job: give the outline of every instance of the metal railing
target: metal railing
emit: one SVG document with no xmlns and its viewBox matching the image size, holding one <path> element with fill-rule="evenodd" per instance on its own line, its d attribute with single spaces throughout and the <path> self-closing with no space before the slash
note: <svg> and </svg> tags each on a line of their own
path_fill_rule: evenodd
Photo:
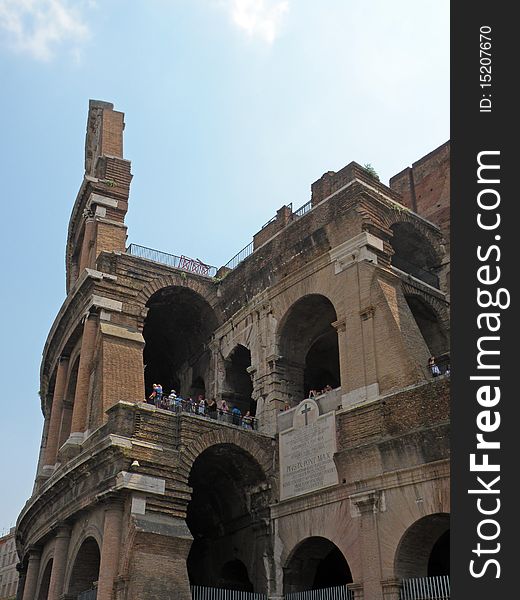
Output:
<svg viewBox="0 0 520 600">
<path fill-rule="evenodd" d="M 418 578 L 403 579 L 400 594 L 400 600 L 450 600 L 450 581 L 449 576 L 441 576 Z"/>
<path fill-rule="evenodd" d="M 192 600 L 266 600 L 267 596 L 266 594 L 227 589 L 198 586 L 191 586 Z"/>
<path fill-rule="evenodd" d="M 391 264 L 400 270 L 420 280 L 437 289 L 439 289 L 439 278 L 437 275 L 418 266 L 401 257 L 394 254 L 391 260 Z"/>
<path fill-rule="evenodd" d="M 311 210 L 312 206 L 312 201 L 310 200 L 295 211 L 293 214 L 296 217 L 300 217 L 302 216 Z"/>
<path fill-rule="evenodd" d="M 202 406 L 194 401 L 178 397 L 171 399 L 164 395 L 160 401 L 148 400 L 147 403 L 163 410 L 167 410 L 176 414 L 189 414 L 216 420 L 226 424 L 233 425 L 250 430 L 258 430 L 258 421 L 255 417 L 231 412 L 232 408 L 226 411 L 224 411 L 219 408 L 212 409 L 206 405 Z"/>
<path fill-rule="evenodd" d="M 77 595 L 77 600 L 96 600 L 97 598 L 97 588 L 91 588 L 91 589 L 81 592 Z"/>
<path fill-rule="evenodd" d="M 343 585 L 341 586 L 336 586 L 328 588 L 324 588 L 299 592 L 289 593 L 285 594 L 285 600 L 354 600 L 354 595 L 353 591 L 349 589 L 347 585 Z"/>
<path fill-rule="evenodd" d="M 224 266 L 225 267 L 230 269 L 234 269 L 240 263 L 252 254 L 254 249 L 254 245 L 252 241 L 228 261 Z"/>
<path fill-rule="evenodd" d="M 217 271 L 216 267 L 208 265 L 197 259 L 192 259 L 185 256 L 178 256 L 135 244 L 130 244 L 126 251 L 127 254 L 169 266 L 178 269 L 207 277 L 214 277 Z"/>
</svg>

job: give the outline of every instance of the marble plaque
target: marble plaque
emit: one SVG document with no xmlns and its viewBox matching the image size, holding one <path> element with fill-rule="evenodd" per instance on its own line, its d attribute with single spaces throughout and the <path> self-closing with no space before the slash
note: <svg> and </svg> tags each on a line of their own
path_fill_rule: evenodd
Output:
<svg viewBox="0 0 520 600">
<path fill-rule="evenodd" d="M 320 416 L 318 406 L 315 401 L 309 399 L 304 401 L 295 409 L 292 427 L 280 433 L 279 438 L 280 480 L 280 499 L 283 500 L 318 490 L 338 483 L 338 476 L 333 457 L 336 450 L 336 427 L 334 410 Z"/>
</svg>

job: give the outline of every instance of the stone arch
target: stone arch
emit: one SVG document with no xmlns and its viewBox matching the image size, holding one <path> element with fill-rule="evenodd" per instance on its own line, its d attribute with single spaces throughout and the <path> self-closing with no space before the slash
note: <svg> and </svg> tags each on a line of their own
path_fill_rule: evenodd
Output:
<svg viewBox="0 0 520 600">
<path fill-rule="evenodd" d="M 225 359 L 224 363 L 225 375 L 222 396 L 226 401 L 230 407 L 236 406 L 240 409 L 242 414 L 245 414 L 248 410 L 253 417 L 256 413 L 256 404 L 253 399 L 253 383 L 250 372 L 252 362 L 250 349 L 243 344 L 236 344 Z"/>
<path fill-rule="evenodd" d="M 426 294 L 421 293 L 416 289 L 407 286 L 403 286 L 403 291 L 407 304 L 428 348 L 430 355 L 437 357 L 448 353 L 450 345 L 449 340 L 449 317 L 445 306 L 439 301 L 433 297 Z"/>
<path fill-rule="evenodd" d="M 177 273 L 154 278 L 144 284 L 139 290 L 135 298 L 135 302 L 146 312 L 145 308 L 149 300 L 154 294 L 162 289 L 170 287 L 180 287 L 187 288 L 198 294 L 208 302 L 215 312 L 217 316 L 219 325 L 223 323 L 225 319 L 217 304 L 217 297 L 215 285 L 210 280 L 204 281 L 199 277 L 194 277 L 188 273 L 180 272 Z"/>
<path fill-rule="evenodd" d="M 290 305 L 279 322 L 276 333 L 279 366 L 283 372 L 282 377 L 288 382 L 287 389 L 288 396 L 296 400 L 306 397 L 311 389 L 322 390 L 327 384 L 334 388 L 341 386 L 338 337 L 336 328 L 332 324 L 338 322 L 338 312 L 332 300 L 324 293 L 309 293 L 301 296 Z"/>
<path fill-rule="evenodd" d="M 266 550 L 266 526 L 259 513 L 269 504 L 268 482 L 265 470 L 254 453 L 257 444 L 249 445 L 241 441 L 240 445 L 229 441 L 209 444 L 193 461 L 188 476 L 188 484 L 193 492 L 187 508 L 186 522 L 193 537 L 193 541 L 187 561 L 188 574 L 191 584 L 213 587 L 230 587 L 243 591 L 259 591 L 264 588 L 267 575 L 261 558 Z"/>
<path fill-rule="evenodd" d="M 211 357 L 210 342 L 219 323 L 218 316 L 213 307 L 204 295 L 188 286 L 182 285 L 171 285 L 165 287 L 161 287 L 148 298 L 146 304 L 146 317 L 143 324 L 143 336 L 145 340 L 143 355 L 145 373 L 145 389 L 147 397 L 153 392 L 153 383 L 160 383 L 163 387 L 163 392 L 169 393 L 172 388 L 186 397 L 191 393 L 193 381 L 200 377 L 205 381 L 211 381 Z"/>
<path fill-rule="evenodd" d="M 400 540 L 395 553 L 394 564 L 395 576 L 401 579 L 419 577 L 424 577 L 436 575 L 449 575 L 449 540 L 450 518 L 448 513 L 435 513 L 420 518 L 407 528 Z"/>
<path fill-rule="evenodd" d="M 37 589 L 36 600 L 47 600 L 52 569 L 53 561 L 53 555 L 46 557 L 42 563 L 44 567 L 41 571 L 40 578 Z"/>
<path fill-rule="evenodd" d="M 435 225 L 429 223 L 411 211 L 394 209 L 387 212 L 382 221 L 391 235 L 393 225 L 400 224 L 408 224 L 418 231 L 421 235 L 434 249 L 439 260 L 445 255 L 445 241 L 441 232 L 437 229 Z"/>
<path fill-rule="evenodd" d="M 81 548 L 86 540 L 90 539 L 95 541 L 99 550 L 102 548 L 102 540 L 103 538 L 102 533 L 98 526 L 91 522 L 80 534 L 79 536 L 71 546 L 68 553 L 67 565 L 64 580 L 64 590 L 68 590 L 70 585 L 73 572 L 73 568 L 80 554 Z"/>
<path fill-rule="evenodd" d="M 438 246 L 417 223 L 406 220 L 398 220 L 391 225 L 392 236 L 389 241 L 393 251 L 391 258 L 391 265 L 435 288 L 441 288 L 438 275 L 442 267 L 442 254 Z"/>
<path fill-rule="evenodd" d="M 93 589 L 94 585 L 99 580 L 99 573 L 101 554 L 101 544 L 92 536 L 86 535 L 81 543 L 69 565 L 69 573 L 65 588 L 68 594 L 74 597 L 81 592 Z"/>
<path fill-rule="evenodd" d="M 273 463 L 273 443 L 270 437 L 264 436 L 252 435 L 250 431 L 225 427 L 215 430 L 196 438 L 193 443 L 184 449 L 180 456 L 180 472 L 183 477 L 183 483 L 188 484 L 189 474 L 197 457 L 205 451 L 213 446 L 222 444 L 235 446 L 244 452 L 253 456 L 267 479 L 272 475 Z"/>
<path fill-rule="evenodd" d="M 349 563 L 339 547 L 329 539 L 321 536 L 312 536 L 299 541 L 288 555 L 286 560 L 283 564 L 283 585 L 284 593 L 298 592 L 316 589 L 345 585 L 353 582 L 352 573 Z"/>
</svg>

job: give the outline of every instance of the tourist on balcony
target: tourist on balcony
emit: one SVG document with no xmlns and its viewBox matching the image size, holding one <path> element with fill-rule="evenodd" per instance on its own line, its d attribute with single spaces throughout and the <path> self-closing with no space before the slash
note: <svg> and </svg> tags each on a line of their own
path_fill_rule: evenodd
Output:
<svg viewBox="0 0 520 600">
<path fill-rule="evenodd" d="M 324 394 L 330 391 L 333 389 L 328 383 L 323 389 L 321 393 Z"/>
<path fill-rule="evenodd" d="M 206 403 L 206 407 L 207 413 L 210 418 L 215 419 L 217 418 L 217 405 L 216 401 L 212 398 L 209 398 Z"/>
<path fill-rule="evenodd" d="M 148 399 L 148 403 L 153 404 L 157 403 L 156 402 L 157 390 L 157 384 L 154 383 L 153 386 L 153 390 Z"/>
<path fill-rule="evenodd" d="M 250 415 L 250 411 L 247 411 L 245 415 L 242 418 L 242 426 L 246 429 L 253 429 L 252 422 L 253 424 L 253 417 Z"/>
<path fill-rule="evenodd" d="M 218 419 L 225 422 L 228 422 L 229 408 L 225 399 L 222 399 L 219 405 L 218 406 Z"/>
<path fill-rule="evenodd" d="M 435 361 L 435 357 L 431 356 L 428 362 L 429 367 L 433 377 L 436 377 L 441 374 L 438 366 Z"/>
<path fill-rule="evenodd" d="M 206 404 L 203 396 L 199 394 L 198 398 L 197 407 L 197 411 L 199 415 L 203 415 L 205 414 Z"/>
<path fill-rule="evenodd" d="M 160 384 L 155 384 L 155 399 L 154 397 L 156 407 L 159 408 L 161 405 L 163 393 L 162 385 Z"/>
<path fill-rule="evenodd" d="M 239 408 L 236 406 L 234 406 L 231 411 L 232 415 L 232 423 L 235 425 L 240 425 L 241 416 L 241 412 Z"/>
</svg>

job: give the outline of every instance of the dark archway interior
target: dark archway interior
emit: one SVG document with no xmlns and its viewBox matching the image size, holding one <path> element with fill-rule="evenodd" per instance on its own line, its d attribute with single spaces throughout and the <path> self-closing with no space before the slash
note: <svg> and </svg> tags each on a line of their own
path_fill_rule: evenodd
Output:
<svg viewBox="0 0 520 600">
<path fill-rule="evenodd" d="M 145 390 L 147 398 L 151 393 L 154 382 L 161 384 L 165 393 L 173 389 L 187 396 L 191 393 L 192 382 L 200 382 L 205 376 L 209 361 L 208 343 L 217 325 L 217 321 L 214 311 L 204 298 L 189 288 L 179 287 L 168 287 L 158 291 L 147 301 L 148 313 L 144 324 L 143 333 L 146 343 L 143 355 L 145 370 Z M 187 369 L 191 369 L 191 378 L 186 382 Z"/>
<path fill-rule="evenodd" d="M 416 296 L 406 296 L 406 300 L 419 329 L 432 356 L 439 356 L 449 350 L 449 339 L 441 325 L 435 312 L 420 298 Z"/>
<path fill-rule="evenodd" d="M 200 395 L 205 396 L 206 392 L 205 383 L 203 378 L 199 376 L 193 379 L 191 386 L 190 393 L 192 398 L 196 399 Z M 178 388 L 173 388 L 176 389 Z"/>
<path fill-rule="evenodd" d="M 417 521 L 405 532 L 397 550 L 395 565 L 396 576 L 402 579 L 438 575 L 449 575 L 450 552 L 449 539 L 449 530 L 450 526 L 449 515 L 444 513 L 440 513 L 421 518 Z"/>
<path fill-rule="evenodd" d="M 429 558 L 428 565 L 428 576 L 435 576 L 450 575 L 450 532 L 449 530 L 442 534 L 434 545 Z"/>
<path fill-rule="evenodd" d="M 296 401 L 306 397 L 311 389 L 322 390 L 327 384 L 334 388 L 341 385 L 340 375 L 339 352 L 337 331 L 332 325 L 337 319 L 337 315 L 333 305 L 325 296 L 313 294 L 304 297 L 297 301 L 289 310 L 282 322 L 280 329 L 279 345 L 281 357 L 281 363 L 285 370 L 285 378 L 292 383 L 292 387 L 289 391 Z"/>
<path fill-rule="evenodd" d="M 256 406 L 252 398 L 253 386 L 250 374 L 247 370 L 251 365 L 251 352 L 245 347 L 239 344 L 233 351 L 226 363 L 226 368 L 225 391 L 223 396 L 231 407 L 236 406 L 241 410 L 242 414 L 249 410 L 253 416 L 255 413 Z"/>
<path fill-rule="evenodd" d="M 51 559 L 47 564 L 41 580 L 38 596 L 38 600 L 47 600 L 50 582 L 51 574 L 52 570 L 53 560 Z"/>
<path fill-rule="evenodd" d="M 190 583 L 196 585 L 251 591 L 253 586 L 245 565 L 253 563 L 254 542 L 253 519 L 250 509 L 250 490 L 266 479 L 263 472 L 254 458 L 236 446 L 229 444 L 219 444 L 210 447 L 196 459 L 190 472 L 189 483 L 193 490 L 187 513 L 187 523 L 194 539 L 188 558 L 187 565 Z M 239 540 L 247 540 L 245 545 Z"/>
<path fill-rule="evenodd" d="M 249 592 L 253 592 L 253 586 L 250 580 L 246 567 L 243 562 L 237 559 L 234 559 L 224 564 L 221 570 L 220 584 L 219 587 L 226 589 L 245 591 Z"/>
<path fill-rule="evenodd" d="M 402 222 L 391 225 L 393 236 L 390 241 L 394 252 L 390 263 L 401 270 L 434 287 L 439 288 L 439 281 L 437 272 L 440 267 L 438 257 L 431 243 L 412 224 Z"/>
<path fill-rule="evenodd" d="M 311 537 L 300 544 L 290 558 L 284 571 L 284 593 L 291 593 L 325 588 L 343 585 L 352 582 L 352 575 L 347 561 L 337 546 L 329 540 L 319 537 Z"/>
<path fill-rule="evenodd" d="M 89 590 L 93 588 L 93 584 L 98 581 L 99 576 L 100 556 L 99 548 L 97 542 L 92 538 L 87 538 L 81 546 L 75 560 L 73 569 L 70 578 L 68 593 L 75 598 L 81 592 Z"/>
</svg>

